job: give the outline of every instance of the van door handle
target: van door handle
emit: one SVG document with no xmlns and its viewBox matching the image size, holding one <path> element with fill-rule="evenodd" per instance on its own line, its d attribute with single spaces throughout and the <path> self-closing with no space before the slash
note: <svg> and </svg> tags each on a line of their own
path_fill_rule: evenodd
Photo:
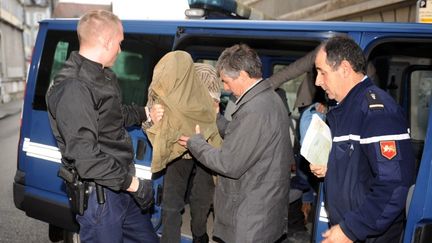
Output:
<svg viewBox="0 0 432 243">
<path fill-rule="evenodd" d="M 139 160 L 143 160 L 144 158 L 144 157 L 146 150 L 146 144 L 144 140 L 138 139 L 137 143 L 136 154 L 136 159 Z"/>
</svg>

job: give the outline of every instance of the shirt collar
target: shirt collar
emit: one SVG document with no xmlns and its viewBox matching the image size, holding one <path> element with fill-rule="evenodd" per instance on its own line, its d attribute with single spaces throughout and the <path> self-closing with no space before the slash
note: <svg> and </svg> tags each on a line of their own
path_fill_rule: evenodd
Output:
<svg viewBox="0 0 432 243">
<path fill-rule="evenodd" d="M 258 80 L 252 85 L 238 98 L 235 103 L 237 105 L 247 92 L 248 92 L 260 82 L 264 79 L 260 79 Z"/>
</svg>

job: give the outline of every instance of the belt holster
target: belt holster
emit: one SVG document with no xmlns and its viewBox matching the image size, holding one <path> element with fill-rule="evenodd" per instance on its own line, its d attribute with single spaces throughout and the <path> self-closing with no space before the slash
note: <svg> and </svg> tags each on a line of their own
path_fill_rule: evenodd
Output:
<svg viewBox="0 0 432 243">
<path fill-rule="evenodd" d="M 75 214 L 83 215 L 85 210 L 87 209 L 88 200 L 89 196 L 89 192 L 88 188 L 89 186 L 87 181 L 82 181 L 75 169 L 65 167 L 63 164 L 58 171 L 58 176 L 64 180 L 66 186 L 66 190 L 72 212 Z"/>
</svg>

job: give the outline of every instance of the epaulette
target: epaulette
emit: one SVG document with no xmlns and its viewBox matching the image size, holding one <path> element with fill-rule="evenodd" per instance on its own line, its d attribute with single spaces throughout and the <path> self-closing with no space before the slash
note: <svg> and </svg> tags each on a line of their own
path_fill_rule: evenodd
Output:
<svg viewBox="0 0 432 243">
<path fill-rule="evenodd" d="M 376 93 L 371 90 L 370 90 L 366 93 L 367 101 L 368 99 L 369 109 L 373 110 L 382 109 L 384 108 L 384 105 L 379 97 Z"/>
</svg>

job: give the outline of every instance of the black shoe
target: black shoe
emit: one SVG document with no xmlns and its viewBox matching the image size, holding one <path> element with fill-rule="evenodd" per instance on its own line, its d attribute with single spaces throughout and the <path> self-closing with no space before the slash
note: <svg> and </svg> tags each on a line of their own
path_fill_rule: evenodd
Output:
<svg viewBox="0 0 432 243">
<path fill-rule="evenodd" d="M 192 243 L 207 243 L 209 242 L 209 238 L 206 232 L 204 235 L 198 237 L 194 236 L 193 235 L 193 239 Z"/>
</svg>

